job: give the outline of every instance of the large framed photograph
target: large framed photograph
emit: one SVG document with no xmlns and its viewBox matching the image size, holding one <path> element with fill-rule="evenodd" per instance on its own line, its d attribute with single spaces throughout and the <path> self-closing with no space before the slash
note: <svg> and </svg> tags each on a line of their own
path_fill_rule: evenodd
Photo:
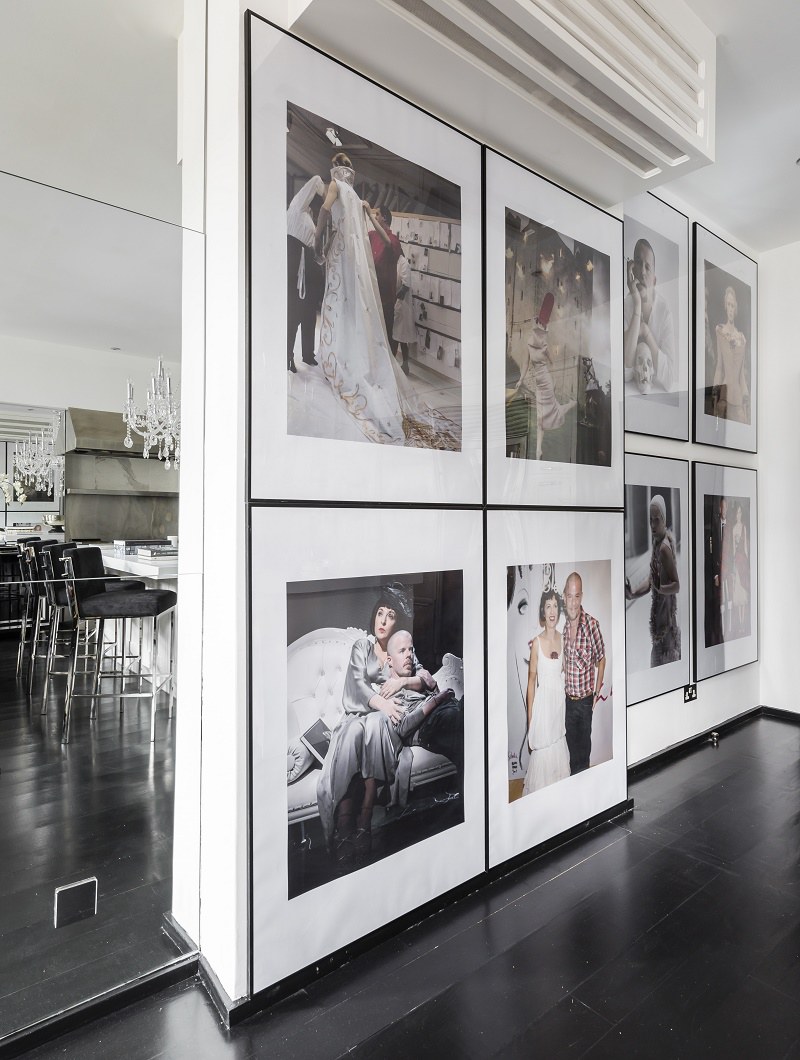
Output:
<svg viewBox="0 0 800 1060">
<path fill-rule="evenodd" d="M 625 398 L 625 430 L 686 441 L 689 437 L 689 223 L 687 217 L 649 192 L 624 202 L 624 271 L 625 293 L 623 303 Z"/>
<path fill-rule="evenodd" d="M 621 221 L 490 150 L 486 158 L 487 437 L 487 496 L 490 503 L 510 505 L 621 507 L 623 490 L 622 229 Z"/>
<path fill-rule="evenodd" d="M 691 670 L 689 551 L 689 463 L 682 460 L 627 454 L 625 460 L 625 571 L 627 694 L 628 705 L 657 696 L 689 683 Z"/>
<path fill-rule="evenodd" d="M 481 150 L 479 144 L 258 18 L 250 16 L 249 83 L 250 496 L 256 498 L 344 500 L 374 502 L 480 503 L 482 496 Z M 398 482 L 408 483 L 408 496 L 398 497 Z"/>
<path fill-rule="evenodd" d="M 622 541 L 622 513 L 489 511 L 488 516 L 488 679 L 489 851 L 490 865 L 497 865 L 626 799 L 625 652 Z"/>
<path fill-rule="evenodd" d="M 319 524 L 305 509 L 255 506 L 252 511 L 251 694 L 252 738 L 252 871 L 254 990 L 259 990 L 380 927 L 485 869 L 482 522 L 480 511 L 328 508 L 324 512 L 328 549 L 320 544 Z M 258 563 L 258 556 L 281 556 L 281 564 Z"/>
<path fill-rule="evenodd" d="M 694 441 L 753 453 L 757 451 L 758 323 L 758 264 L 696 222 L 694 228 L 694 346 L 695 406 Z"/>
<path fill-rule="evenodd" d="M 758 660 L 758 564 L 757 474 L 755 470 L 696 462 L 693 466 L 695 595 L 695 680 L 699 681 Z"/>
</svg>

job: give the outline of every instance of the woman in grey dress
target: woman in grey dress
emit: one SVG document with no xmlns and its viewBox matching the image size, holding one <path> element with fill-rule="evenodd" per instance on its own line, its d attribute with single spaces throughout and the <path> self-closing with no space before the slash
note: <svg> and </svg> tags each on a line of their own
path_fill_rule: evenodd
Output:
<svg viewBox="0 0 800 1060">
<path fill-rule="evenodd" d="M 387 659 L 387 642 L 395 631 L 410 628 L 413 612 L 410 596 L 404 586 L 395 584 L 383 587 L 372 611 L 369 627 L 371 633 L 353 643 L 343 691 L 343 714 L 333 733 L 317 786 L 318 808 L 328 847 L 337 862 L 344 867 L 370 852 L 372 814 L 381 789 L 394 783 L 398 764 L 398 753 L 389 731 L 390 723 L 399 721 L 405 712 L 393 697 L 405 690 L 423 692 L 436 686 L 431 675 L 416 664 L 413 676 L 399 677 L 390 674 Z"/>
<path fill-rule="evenodd" d="M 662 496 L 655 495 L 651 498 L 649 514 L 652 542 L 652 549 L 649 573 L 637 587 L 632 587 L 626 577 L 626 599 L 633 599 L 651 591 L 650 631 L 652 644 L 650 666 L 654 667 L 681 660 L 681 633 L 678 621 L 677 596 L 680 590 L 680 584 L 677 566 L 677 548 L 673 532 L 666 524 L 666 504 Z"/>
</svg>

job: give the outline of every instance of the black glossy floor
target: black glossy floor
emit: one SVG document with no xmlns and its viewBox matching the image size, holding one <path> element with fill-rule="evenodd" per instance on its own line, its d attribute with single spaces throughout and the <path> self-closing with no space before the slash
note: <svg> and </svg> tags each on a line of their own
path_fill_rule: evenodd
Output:
<svg viewBox="0 0 800 1060">
<path fill-rule="evenodd" d="M 55 678 L 46 716 L 41 714 L 41 666 L 37 666 L 33 700 L 27 698 L 27 683 L 16 678 L 17 635 L 0 635 L 0 975 L 0 1037 L 163 965 L 177 954 L 162 930 L 163 915 L 171 906 L 174 728 L 165 708 L 159 711 L 156 744 L 149 741 L 150 701 L 128 700 L 122 715 L 116 700 L 103 697 L 97 720 L 90 721 L 87 699 L 75 710 L 72 742 L 65 747 L 60 743 L 64 678 Z M 55 930 L 53 922 L 54 888 L 95 875 L 98 879 L 98 911 L 94 917 Z"/>
<path fill-rule="evenodd" d="M 225 1034 L 209 1001 L 195 982 L 183 984 L 34 1051 L 32 1057 L 223 1060 L 255 1057 L 330 1058 L 347 1054 L 358 1058 L 613 1057 L 800 1057 L 800 726 L 761 717 L 724 736 L 718 748 L 707 745 L 631 784 L 635 814 L 567 845 L 396 937 L 269 1011 Z"/>
</svg>

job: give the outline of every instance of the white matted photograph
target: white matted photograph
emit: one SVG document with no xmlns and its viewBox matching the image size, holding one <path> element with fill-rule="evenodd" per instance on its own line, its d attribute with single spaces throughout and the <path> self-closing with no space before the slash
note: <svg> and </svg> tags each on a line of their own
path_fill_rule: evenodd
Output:
<svg viewBox="0 0 800 1060">
<path fill-rule="evenodd" d="M 695 442 L 752 452 L 757 452 L 758 320 L 758 268 L 757 263 L 696 222 L 694 228 L 694 303 L 695 309 L 694 364 L 695 387 L 694 438 Z"/>
<path fill-rule="evenodd" d="M 689 548 L 689 463 L 682 460 L 627 454 L 625 460 L 625 569 L 627 698 L 628 706 L 689 684 L 691 670 Z"/>
<path fill-rule="evenodd" d="M 475 142 L 254 16 L 251 25 L 249 146 L 251 497 L 260 498 L 473 503 L 481 500 L 481 286 L 480 147 Z M 398 498 L 396 476 L 409 480 L 414 496 Z"/>
<path fill-rule="evenodd" d="M 330 549 L 321 548 L 318 523 L 304 508 L 252 508 L 252 555 L 281 555 L 281 566 L 253 563 L 251 608 L 253 929 L 254 989 L 261 989 L 378 928 L 476 875 L 485 868 L 482 520 L 480 511 L 324 509 Z"/>
<path fill-rule="evenodd" d="M 498 864 L 549 839 L 626 799 L 625 710 L 625 644 L 621 513 L 489 511 L 488 516 L 488 686 L 489 839 L 490 865 Z"/>
<path fill-rule="evenodd" d="M 758 539 L 757 474 L 755 470 L 696 462 L 693 466 L 694 487 L 695 639 L 695 680 L 699 681 L 758 660 L 758 574 L 757 553 Z"/>
<path fill-rule="evenodd" d="M 624 202 L 624 268 L 625 294 L 623 303 L 624 325 L 625 424 L 627 431 L 685 440 L 689 438 L 689 225 L 687 217 L 652 194 L 645 193 Z"/>
<path fill-rule="evenodd" d="M 490 150 L 486 161 L 487 437 L 487 497 L 491 504 L 622 507 L 623 477 L 622 264 L 622 224 L 616 218 Z"/>
</svg>

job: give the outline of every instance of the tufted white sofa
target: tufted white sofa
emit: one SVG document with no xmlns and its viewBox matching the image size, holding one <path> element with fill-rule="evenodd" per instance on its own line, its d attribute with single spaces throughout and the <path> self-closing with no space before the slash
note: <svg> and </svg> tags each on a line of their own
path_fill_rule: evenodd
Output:
<svg viewBox="0 0 800 1060">
<path fill-rule="evenodd" d="M 312 631 L 292 643 L 288 649 L 288 738 L 290 750 L 300 737 L 319 717 L 332 729 L 342 713 L 342 696 L 345 676 L 353 643 L 366 635 L 364 630 L 351 627 L 345 629 L 330 627 Z M 303 772 L 287 786 L 289 824 L 304 822 L 318 816 L 316 790 L 320 769 L 316 766 Z M 435 754 L 422 747 L 414 746 L 411 780 L 411 790 L 455 772 L 455 767 L 446 757 Z M 458 699 L 463 695 L 463 662 L 452 654 L 444 654 L 442 668 L 434 675 L 441 689 L 451 688 Z M 290 752 L 287 761 L 293 760 Z"/>
</svg>

